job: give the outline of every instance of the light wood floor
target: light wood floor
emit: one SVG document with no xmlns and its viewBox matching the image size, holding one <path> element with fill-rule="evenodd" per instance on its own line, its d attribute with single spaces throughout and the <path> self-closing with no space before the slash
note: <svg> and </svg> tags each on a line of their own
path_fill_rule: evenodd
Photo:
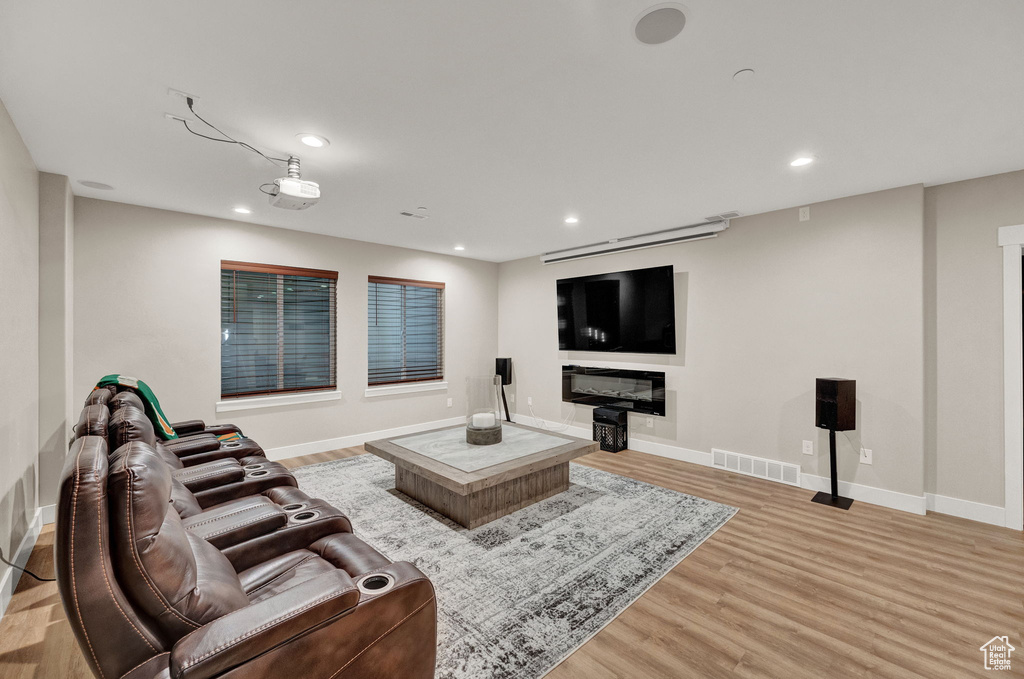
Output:
<svg viewBox="0 0 1024 679">
<path fill-rule="evenodd" d="M 936 514 L 921 517 L 856 502 L 849 512 L 812 504 L 809 491 L 626 450 L 621 454 L 595 453 L 576 462 L 739 507 L 741 512 L 596 636 L 547 676 L 551 679 L 591 679 L 653 677 L 770 677 L 788 679 L 831 677 L 986 677 L 979 647 L 995 635 L 1007 635 L 1018 649 L 1010 676 L 1024 676 L 1024 534 Z M 54 583 L 40 584 L 24 576 L 0 627 L 0 677 L 50 679 L 89 676 L 65 618 Z M 29 567 L 47 575 L 52 574 L 52 527 L 46 527 L 32 556 Z M 288 460 L 289 467 L 363 453 L 360 447 Z"/>
</svg>

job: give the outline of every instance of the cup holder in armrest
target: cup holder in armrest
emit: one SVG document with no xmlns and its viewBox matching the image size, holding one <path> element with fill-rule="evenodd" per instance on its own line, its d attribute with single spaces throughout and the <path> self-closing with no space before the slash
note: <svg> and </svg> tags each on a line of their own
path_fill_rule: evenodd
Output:
<svg viewBox="0 0 1024 679">
<path fill-rule="evenodd" d="M 244 468 L 246 470 L 255 470 L 260 469 L 264 466 L 261 464 L 252 464 L 248 465 L 245 465 Z"/>
<path fill-rule="evenodd" d="M 291 515 L 290 520 L 297 523 L 302 523 L 314 520 L 320 516 L 320 513 L 316 511 L 309 511 L 307 510 Z"/>
<path fill-rule="evenodd" d="M 377 573 L 364 576 L 357 581 L 357 587 L 361 593 L 369 595 L 378 595 L 388 591 L 393 588 L 395 584 L 395 580 L 391 575 L 384 573 Z"/>
<path fill-rule="evenodd" d="M 222 443 L 221 446 L 222 448 L 231 449 L 237 448 L 241 446 L 241 443 L 237 442 L 229 442 L 227 443 Z"/>
<path fill-rule="evenodd" d="M 291 504 L 285 505 L 281 508 L 285 511 L 290 512 L 299 510 L 305 507 L 305 503 L 295 503 Z"/>
<path fill-rule="evenodd" d="M 255 470 L 257 471 L 253 471 L 247 476 L 254 477 L 260 477 L 266 475 L 270 473 L 268 470 Z"/>
</svg>

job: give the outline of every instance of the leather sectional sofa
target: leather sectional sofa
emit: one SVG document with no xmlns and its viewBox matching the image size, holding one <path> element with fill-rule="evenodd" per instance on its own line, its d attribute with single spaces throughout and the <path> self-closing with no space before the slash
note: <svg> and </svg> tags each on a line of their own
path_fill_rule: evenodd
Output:
<svg viewBox="0 0 1024 679">
<path fill-rule="evenodd" d="M 154 436 L 152 424 L 133 399 L 97 396 L 96 389 L 83 409 L 61 478 L 57 514 L 55 564 L 64 608 L 90 669 L 100 678 L 174 679 L 302 677 L 329 679 L 433 678 L 436 653 L 436 611 L 433 585 L 412 563 L 394 563 L 354 535 L 349 519 L 331 505 L 302 493 L 287 469 L 260 454 L 191 459 L 216 450 L 174 449 Z M 204 423 L 193 440 L 217 439 Z"/>
</svg>

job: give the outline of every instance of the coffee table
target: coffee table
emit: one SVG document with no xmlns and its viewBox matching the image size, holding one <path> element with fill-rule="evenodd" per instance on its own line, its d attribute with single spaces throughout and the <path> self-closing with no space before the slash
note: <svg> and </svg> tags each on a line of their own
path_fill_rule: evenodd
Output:
<svg viewBox="0 0 1024 679">
<path fill-rule="evenodd" d="M 568 489 L 569 483 L 569 461 L 597 450 L 598 443 L 506 421 L 503 425 L 503 442 L 485 446 L 472 445 L 465 442 L 465 427 L 461 425 L 364 443 L 367 451 L 394 464 L 396 489 L 467 528 L 475 528 Z"/>
</svg>

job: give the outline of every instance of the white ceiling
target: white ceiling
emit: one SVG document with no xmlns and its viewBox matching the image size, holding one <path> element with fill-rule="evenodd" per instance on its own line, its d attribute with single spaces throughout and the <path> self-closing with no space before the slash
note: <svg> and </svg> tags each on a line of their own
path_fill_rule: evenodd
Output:
<svg viewBox="0 0 1024 679">
<path fill-rule="evenodd" d="M 146 2 L 135 0 L 0 0 L 0 94 L 41 170 L 112 184 L 115 192 L 73 186 L 76 194 L 446 253 L 464 244 L 464 256 L 497 261 L 700 221 L 706 215 L 735 209 L 747 214 L 919 182 L 932 184 L 1024 168 L 1024 3 L 1017 0 L 863 0 L 855 3 L 808 0 L 687 0 L 687 27 L 677 39 L 660 46 L 644 46 L 632 36 L 632 23 L 650 1 L 622 0 L 359 0 L 241 0 Z M 168 87 L 200 96 L 198 111 L 226 131 L 271 153 L 301 155 L 305 178 L 320 182 L 325 198 L 306 212 L 271 209 L 256 187 L 284 173 L 239 147 L 198 140 L 162 114 L 187 112 Z M 293 135 L 316 132 L 333 141 L 324 151 L 305 148 Z M 410 220 L 397 213 L 427 205 L 430 220 Z M 818 156 L 813 166 L 795 169 L 787 163 L 802 153 Z M 750 83 L 736 83 L 731 74 L 746 67 L 757 71 Z M 241 218 L 230 211 L 238 204 L 255 211 Z M 574 228 L 562 224 L 568 213 L 581 217 Z"/>
</svg>

